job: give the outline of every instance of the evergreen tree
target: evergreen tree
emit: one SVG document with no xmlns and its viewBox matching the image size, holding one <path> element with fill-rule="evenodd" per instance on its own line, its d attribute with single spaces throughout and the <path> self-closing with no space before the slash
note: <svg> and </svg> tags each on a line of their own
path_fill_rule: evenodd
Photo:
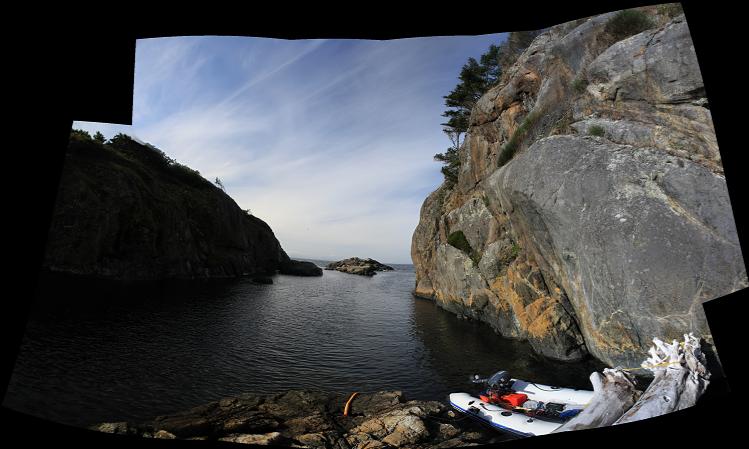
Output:
<svg viewBox="0 0 749 449">
<path fill-rule="evenodd" d="M 109 139 L 108 143 L 113 146 L 123 148 L 129 146 L 131 142 L 133 142 L 132 138 L 128 135 L 123 133 L 119 133 Z"/>
<path fill-rule="evenodd" d="M 94 136 L 93 139 L 97 142 L 103 144 L 105 143 L 106 139 L 104 135 L 101 132 L 97 131 Z"/>
<path fill-rule="evenodd" d="M 467 130 L 468 120 L 472 108 L 487 88 L 487 68 L 473 58 L 469 58 L 468 62 L 462 67 L 459 77 L 460 82 L 448 95 L 444 97 L 446 106 L 451 109 L 442 114 L 449 119 L 447 125 L 457 130 L 464 132 Z"/>
<path fill-rule="evenodd" d="M 486 76 L 491 67 L 480 63 L 474 58 L 470 58 L 462 68 L 459 76 L 460 82 L 448 95 L 443 97 L 448 108 L 442 115 L 448 120 L 442 124 L 443 130 L 453 144 L 445 152 L 436 154 L 433 159 L 444 164 L 441 170 L 447 181 L 454 183 L 457 179 L 460 164 L 458 152 L 461 145 L 463 135 L 468 129 L 471 109 L 488 87 Z"/>
<path fill-rule="evenodd" d="M 487 52 L 481 55 L 480 60 L 481 65 L 484 67 L 485 73 L 486 83 L 488 86 L 492 86 L 498 83 L 502 72 L 500 61 L 501 61 L 503 55 L 504 49 L 503 45 L 497 45 L 491 44 Z"/>
<path fill-rule="evenodd" d="M 451 92 L 444 97 L 447 110 L 441 115 L 448 120 L 442 124 L 443 130 L 453 144 L 445 152 L 436 154 L 433 159 L 444 164 L 441 170 L 448 183 L 454 183 L 457 179 L 460 164 L 458 152 L 463 142 L 463 136 L 468 130 L 471 110 L 484 93 L 499 82 L 503 72 L 503 67 L 509 67 L 514 64 L 518 57 L 543 30 L 514 32 L 510 33 L 505 41 L 498 45 L 492 44 L 486 52 L 480 56 L 479 61 L 471 57 L 462 68 L 459 77 L 459 82 Z"/>
<path fill-rule="evenodd" d="M 460 165 L 457 147 L 451 146 L 443 153 L 439 153 L 434 156 L 435 160 L 443 163 L 444 165 L 441 169 L 442 174 L 447 182 L 453 184 L 457 182 Z"/>
<path fill-rule="evenodd" d="M 71 137 L 76 137 L 80 139 L 83 139 L 90 140 L 91 138 L 90 134 L 87 131 L 79 129 L 72 129 L 71 132 Z"/>
</svg>

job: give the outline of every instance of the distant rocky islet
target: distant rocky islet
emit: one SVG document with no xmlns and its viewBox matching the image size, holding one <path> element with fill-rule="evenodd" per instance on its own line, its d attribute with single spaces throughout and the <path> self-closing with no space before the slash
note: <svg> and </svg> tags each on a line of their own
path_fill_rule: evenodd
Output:
<svg viewBox="0 0 749 449">
<path fill-rule="evenodd" d="M 379 262 L 371 258 L 363 259 L 356 257 L 349 258 L 330 263 L 326 266 L 325 270 L 334 270 L 346 273 L 367 276 L 373 276 L 379 271 L 393 271 L 394 268 Z"/>
</svg>

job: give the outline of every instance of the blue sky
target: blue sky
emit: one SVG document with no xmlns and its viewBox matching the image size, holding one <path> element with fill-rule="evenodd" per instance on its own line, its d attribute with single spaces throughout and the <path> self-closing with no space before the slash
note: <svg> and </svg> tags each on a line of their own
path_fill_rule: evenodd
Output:
<svg viewBox="0 0 749 449">
<path fill-rule="evenodd" d="M 291 257 L 334 259 L 356 256 L 394 263 L 410 263 L 410 244 L 423 200 L 441 183 L 440 164 L 433 161 L 433 155 L 446 149 L 450 142 L 441 130 L 444 97 L 456 84 L 460 69 L 470 55 L 477 58 L 492 43 L 502 42 L 504 34 L 473 36 L 415 38 L 384 41 L 352 40 L 287 40 L 241 37 L 177 37 L 138 40 L 136 47 L 133 126 L 75 121 L 74 127 L 111 136 L 121 131 L 158 147 L 178 161 L 200 171 L 209 180 L 220 177 L 228 193 L 241 206 L 267 222 Z"/>
</svg>

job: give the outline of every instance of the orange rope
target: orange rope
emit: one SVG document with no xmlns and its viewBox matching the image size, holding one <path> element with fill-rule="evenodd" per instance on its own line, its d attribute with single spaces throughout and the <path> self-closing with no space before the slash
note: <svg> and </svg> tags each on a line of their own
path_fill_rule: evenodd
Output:
<svg viewBox="0 0 749 449">
<path fill-rule="evenodd" d="M 346 403 L 344 409 L 343 416 L 348 416 L 348 415 L 350 404 L 354 398 L 358 393 L 359 392 L 354 392 L 350 397 Z"/>
</svg>

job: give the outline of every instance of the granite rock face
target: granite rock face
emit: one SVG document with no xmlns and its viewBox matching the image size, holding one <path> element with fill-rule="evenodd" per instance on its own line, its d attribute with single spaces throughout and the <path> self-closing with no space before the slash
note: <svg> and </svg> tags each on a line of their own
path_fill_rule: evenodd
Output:
<svg viewBox="0 0 749 449">
<path fill-rule="evenodd" d="M 522 230 L 523 245 L 567 294 L 577 318 L 584 324 L 581 328 L 588 349 L 598 358 L 637 366 L 642 358 L 632 353 L 651 343 L 653 336 L 695 332 L 707 337 L 710 332 L 700 307 L 702 302 L 720 296 L 745 285 L 746 276 L 724 179 L 700 164 L 683 160 L 656 149 L 616 144 L 598 137 L 552 136 L 538 141 L 486 181 L 486 193 L 509 212 L 514 229 Z"/>
<path fill-rule="evenodd" d="M 393 271 L 392 267 L 383 264 L 371 258 L 361 259 L 357 257 L 353 257 L 328 264 L 325 270 L 334 270 L 352 274 L 368 276 L 373 276 L 379 271 Z"/>
<path fill-rule="evenodd" d="M 351 402 L 348 416 L 343 416 L 344 407 L 349 397 L 345 394 L 300 390 L 277 394 L 246 394 L 203 405 L 174 415 L 158 417 L 152 421 L 144 423 L 103 423 L 92 426 L 91 430 L 153 438 L 196 439 L 262 445 L 268 444 L 310 448 L 343 449 L 399 447 L 422 448 L 442 448 L 492 443 L 500 441 L 508 437 L 487 430 L 471 420 L 455 420 L 456 416 L 446 405 L 435 401 L 406 400 L 400 391 L 387 391 L 357 395 Z"/>
<path fill-rule="evenodd" d="M 607 34 L 606 25 L 615 12 L 555 26 L 538 36 L 497 84 L 482 96 L 472 111 L 469 130 L 460 152 L 461 165 L 457 184 L 441 186 L 425 200 L 412 241 L 412 257 L 416 271 L 415 295 L 430 298 L 454 313 L 486 322 L 502 335 L 528 340 L 537 352 L 556 359 L 575 360 L 590 354 L 611 365 L 638 366 L 653 338 L 672 339 L 693 331 L 709 344 L 713 341 L 700 304 L 748 285 L 708 104 L 685 16 L 665 17 L 653 6 L 640 9 L 651 16 L 653 28 L 617 41 Z M 502 166 L 497 163 L 506 143 L 530 113 L 536 117 L 511 160 Z M 472 249 L 472 255 L 448 243 L 448 237 L 460 230 Z"/>
<path fill-rule="evenodd" d="M 270 227 L 262 220 L 242 210 L 226 193 L 187 167 L 171 163 L 157 150 L 132 140 L 120 141 L 118 146 L 104 145 L 89 139 L 71 136 L 49 233 L 43 266 L 51 271 L 113 279 L 134 280 L 229 277 L 245 275 L 256 277 L 273 274 L 281 267 L 294 265 L 282 248 Z"/>
</svg>

